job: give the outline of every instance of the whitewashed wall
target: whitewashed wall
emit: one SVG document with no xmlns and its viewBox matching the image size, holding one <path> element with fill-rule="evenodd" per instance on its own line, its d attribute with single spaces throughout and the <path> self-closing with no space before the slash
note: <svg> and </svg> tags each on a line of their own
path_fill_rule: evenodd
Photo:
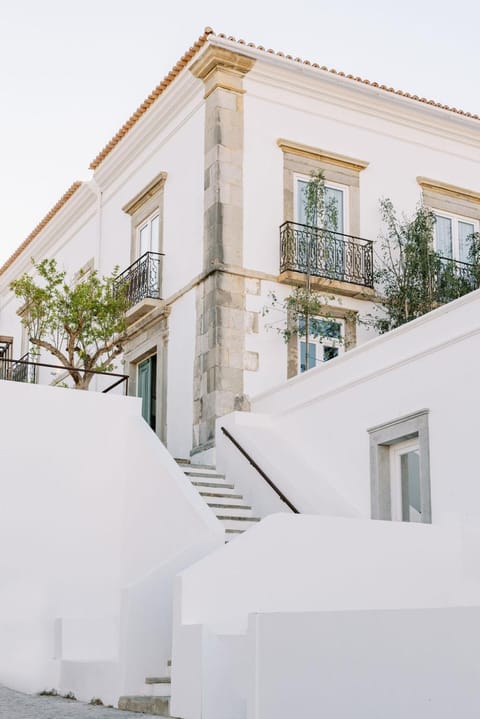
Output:
<svg viewBox="0 0 480 719">
<path fill-rule="evenodd" d="M 349 719 L 353 717 L 388 717 L 399 719 L 411 715 L 434 719 L 449 719 L 454 716 L 477 718 L 480 708 L 478 685 L 480 674 L 477 659 L 479 632 L 480 607 L 439 609 L 383 611 L 257 614 L 250 618 L 248 664 L 251 690 L 248 696 L 245 716 L 249 719 L 289 719 L 293 716 L 315 719 L 322 715 L 334 719 Z"/>
<path fill-rule="evenodd" d="M 171 616 L 157 613 L 160 606 L 170 607 L 173 575 L 182 567 L 223 542 L 223 530 L 140 415 L 140 400 L 0 381 L 0 451 L 2 458 L 0 540 L 5 549 L 0 558 L 0 682 L 15 688 L 35 692 L 51 686 L 73 691 L 86 700 L 101 694 L 104 701 L 115 702 L 123 691 L 138 693 L 143 687 L 138 672 L 161 672 L 170 656 Z M 102 663 L 109 671 L 94 671 Z"/>
</svg>

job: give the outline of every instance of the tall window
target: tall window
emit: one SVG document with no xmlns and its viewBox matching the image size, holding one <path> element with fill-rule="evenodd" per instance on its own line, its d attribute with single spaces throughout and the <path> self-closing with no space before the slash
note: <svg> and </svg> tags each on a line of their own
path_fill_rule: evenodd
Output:
<svg viewBox="0 0 480 719">
<path fill-rule="evenodd" d="M 422 508 L 420 478 L 420 449 L 418 436 L 413 439 L 390 446 L 391 507 L 392 521 L 422 522 Z"/>
<path fill-rule="evenodd" d="M 347 191 L 347 187 L 331 183 L 325 183 L 325 201 L 333 204 L 336 209 L 336 227 L 327 227 L 327 229 L 335 230 L 341 233 L 345 232 L 346 223 Z M 306 198 L 305 194 L 309 179 L 304 177 L 296 177 L 295 217 L 295 221 L 301 224 L 307 224 L 307 220 L 305 210 Z M 319 226 L 316 222 L 314 226 Z"/>
<path fill-rule="evenodd" d="M 435 248 L 438 254 L 443 257 L 456 260 L 463 262 L 469 262 L 469 252 L 472 234 L 478 230 L 478 223 L 470 219 L 451 214 L 435 212 Z"/>
<path fill-rule="evenodd" d="M 137 251 L 138 257 L 142 256 L 147 252 L 159 252 L 160 240 L 160 213 L 157 211 L 145 219 L 137 228 Z"/>
<path fill-rule="evenodd" d="M 307 358 L 307 340 L 305 334 L 305 318 L 299 318 L 299 373 L 304 372 L 332 359 L 340 354 L 344 351 L 345 328 L 344 320 L 318 317 L 310 317 L 309 322 L 308 353 Z"/>
</svg>

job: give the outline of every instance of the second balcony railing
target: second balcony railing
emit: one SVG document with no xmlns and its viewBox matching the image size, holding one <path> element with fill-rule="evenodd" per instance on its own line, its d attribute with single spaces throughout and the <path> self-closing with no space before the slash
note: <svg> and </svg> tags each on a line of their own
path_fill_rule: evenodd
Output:
<svg viewBox="0 0 480 719">
<path fill-rule="evenodd" d="M 119 275 L 115 281 L 117 288 L 125 292 L 128 309 L 145 299 L 161 299 L 161 282 L 162 274 L 163 254 L 149 251 L 143 255 Z"/>
<path fill-rule="evenodd" d="M 292 271 L 332 280 L 360 285 L 372 289 L 374 285 L 373 252 L 373 242 L 324 228 L 318 228 L 288 221 L 282 224 L 280 228 L 280 272 Z"/>
</svg>

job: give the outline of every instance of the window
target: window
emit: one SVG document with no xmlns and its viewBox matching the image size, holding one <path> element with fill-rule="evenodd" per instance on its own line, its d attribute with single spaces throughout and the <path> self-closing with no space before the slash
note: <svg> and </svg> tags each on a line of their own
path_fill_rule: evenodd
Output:
<svg viewBox="0 0 480 719">
<path fill-rule="evenodd" d="M 140 223 L 137 228 L 137 257 L 141 257 L 147 252 L 159 252 L 160 242 L 160 214 L 158 210 Z"/>
<path fill-rule="evenodd" d="M 347 196 L 348 188 L 342 185 L 326 182 L 325 185 L 325 201 L 331 203 L 336 208 L 336 226 L 326 228 L 331 230 L 335 230 L 341 233 L 345 233 L 347 224 L 346 221 L 346 210 L 348 201 Z M 305 191 L 310 178 L 295 175 L 295 205 L 294 209 L 295 215 L 295 221 L 301 224 L 307 224 L 307 219 L 305 215 Z"/>
<path fill-rule="evenodd" d="M 435 248 L 439 256 L 456 260 L 469 263 L 469 252 L 472 234 L 478 230 L 478 222 L 471 219 L 441 212 L 435 211 Z"/>
<path fill-rule="evenodd" d="M 423 410 L 416 413 L 373 428 L 369 430 L 370 440 L 371 504 L 372 518 L 386 520 L 431 523 L 431 508 L 430 485 L 428 423 L 428 410 Z"/>
<path fill-rule="evenodd" d="M 307 357 L 307 343 L 305 333 L 305 318 L 299 318 L 299 349 L 298 353 L 299 367 L 299 372 L 302 373 L 343 353 L 344 349 L 345 331 L 344 320 L 318 317 L 310 317 L 309 322 L 308 355 Z"/>
</svg>

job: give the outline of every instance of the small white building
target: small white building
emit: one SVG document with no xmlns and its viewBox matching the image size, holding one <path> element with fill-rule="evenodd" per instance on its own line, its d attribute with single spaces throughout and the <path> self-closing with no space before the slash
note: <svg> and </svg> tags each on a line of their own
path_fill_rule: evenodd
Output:
<svg viewBox="0 0 480 719">
<path fill-rule="evenodd" d="M 248 407 L 249 399 L 299 372 L 305 364 L 306 342 L 294 337 L 286 344 L 275 330 L 287 321 L 281 313 L 262 316 L 272 290 L 280 299 L 305 280 L 305 236 L 302 191 L 313 170 L 323 170 L 329 196 L 338 209 L 335 240 L 327 246 L 320 236 L 307 232 L 316 252 L 311 264 L 313 286 L 336 298 L 329 309 L 333 340 L 311 339 L 308 354 L 311 364 L 321 363 L 371 337 L 355 318 L 369 312 L 374 295 L 373 264 L 380 227 L 379 198 L 390 197 L 399 211 L 412 212 L 421 198 L 437 212 L 437 251 L 462 262 L 467 254 L 466 236 L 479 227 L 480 195 L 477 169 L 480 156 L 480 121 L 476 116 L 370 82 L 207 30 L 91 163 L 92 180 L 73 185 L 0 270 L 0 334 L 9 341 L 9 350 L 15 359 L 28 352 L 28 338 L 23 335 L 9 282 L 31 268 L 30 259 L 55 258 L 72 278 L 93 266 L 106 275 L 116 266 L 127 273 L 131 290 L 131 337 L 125 348 L 123 369 L 130 377 L 131 393 L 143 396 L 145 417 L 175 457 L 211 458 L 216 418 L 234 409 Z"/>
</svg>

